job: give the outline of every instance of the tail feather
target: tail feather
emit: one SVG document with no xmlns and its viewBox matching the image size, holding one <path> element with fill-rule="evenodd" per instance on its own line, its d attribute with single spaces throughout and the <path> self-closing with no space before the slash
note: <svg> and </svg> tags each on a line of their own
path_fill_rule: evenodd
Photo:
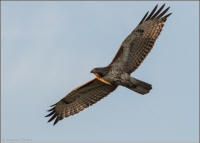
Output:
<svg viewBox="0 0 200 143">
<path fill-rule="evenodd" d="M 152 85 L 147 83 L 134 78 L 132 78 L 133 82 L 132 81 L 133 84 L 127 88 L 129 88 L 129 89 L 134 91 L 143 95 L 149 93 L 149 92 L 152 88 Z"/>
</svg>

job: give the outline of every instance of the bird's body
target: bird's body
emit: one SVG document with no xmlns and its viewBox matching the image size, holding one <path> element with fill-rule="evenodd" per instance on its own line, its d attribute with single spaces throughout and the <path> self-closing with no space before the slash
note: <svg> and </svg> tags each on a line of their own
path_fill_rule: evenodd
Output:
<svg viewBox="0 0 200 143">
<path fill-rule="evenodd" d="M 162 10 L 165 5 L 163 5 L 157 10 L 158 4 L 148 16 L 148 11 L 140 22 L 138 26 L 134 29 L 122 43 L 116 55 L 108 66 L 104 67 L 95 68 L 90 72 L 95 74 L 96 78 L 77 88 L 73 90 L 66 96 L 62 100 L 51 106 L 50 113 L 47 117 L 52 116 L 49 121 L 49 122 L 55 119 L 54 124 L 66 117 L 73 115 L 81 111 L 87 107 L 95 103 L 113 91 L 119 86 L 123 86 L 143 95 L 149 92 L 152 88 L 151 84 L 146 83 L 130 76 L 132 72 L 136 70 L 151 50 L 162 29 L 167 18 L 171 13 L 165 15 L 169 8 L 169 7 L 163 11 Z"/>
</svg>

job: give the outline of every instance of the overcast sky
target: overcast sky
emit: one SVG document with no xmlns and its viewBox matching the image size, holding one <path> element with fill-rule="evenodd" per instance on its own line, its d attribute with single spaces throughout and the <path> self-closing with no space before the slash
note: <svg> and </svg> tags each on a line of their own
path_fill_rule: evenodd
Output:
<svg viewBox="0 0 200 143">
<path fill-rule="evenodd" d="M 198 70 L 199 66 L 198 59 L 199 48 L 198 47 L 198 35 L 199 27 L 198 2 L 165 2 L 167 6 L 171 7 L 169 12 L 174 12 L 168 19 L 159 38 L 150 54 L 138 69 L 132 76 L 149 83 L 154 87 L 148 95 L 142 96 L 134 92 L 123 87 L 120 87 L 110 95 L 91 107 L 78 114 L 60 121 L 56 126 L 52 126 L 52 123 L 47 123 L 48 119 L 44 117 L 47 113 L 48 107 L 62 98 L 73 89 L 94 77 L 89 71 L 98 66 L 105 66 L 110 62 L 117 51 L 120 44 L 124 39 L 137 25 L 141 19 L 148 10 L 152 10 L 157 3 L 161 6 L 164 2 L 107 2 L 66 2 L 3 2 L 2 4 L 2 37 L 1 41 L 2 49 L 2 89 L 1 93 L 2 137 L 3 141 L 8 141 L 12 139 L 19 140 L 27 140 L 35 142 L 48 142 L 52 141 L 77 143 L 108 142 L 198 142 L 198 128 L 199 124 L 198 103 L 199 99 L 198 94 L 198 81 L 199 77 Z"/>
</svg>

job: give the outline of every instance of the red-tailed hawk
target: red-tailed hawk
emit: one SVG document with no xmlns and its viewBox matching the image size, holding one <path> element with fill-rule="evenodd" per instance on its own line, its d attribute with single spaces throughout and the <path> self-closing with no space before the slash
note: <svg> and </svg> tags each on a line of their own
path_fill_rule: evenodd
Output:
<svg viewBox="0 0 200 143">
<path fill-rule="evenodd" d="M 149 92 L 152 88 L 151 84 L 146 83 L 130 76 L 130 74 L 136 70 L 143 61 L 153 47 L 153 46 L 161 31 L 164 24 L 167 19 L 172 13 L 166 14 L 169 9 L 169 7 L 163 10 L 165 3 L 157 10 L 158 5 L 157 4 L 150 14 L 147 12 L 138 25 L 128 36 L 122 43 L 116 55 L 112 61 L 108 66 L 104 67 L 95 68 L 90 72 L 95 74 L 96 78 L 73 90 L 61 100 L 55 104 L 51 106 L 52 108 L 48 111 L 50 112 L 46 117 L 52 116 L 51 117 L 48 122 L 49 122 L 55 119 L 54 125 L 60 120 L 71 115 L 73 115 L 81 111 L 86 108 L 95 103 L 113 91 L 120 85 L 128 88 L 134 91 L 143 95 Z"/>
</svg>

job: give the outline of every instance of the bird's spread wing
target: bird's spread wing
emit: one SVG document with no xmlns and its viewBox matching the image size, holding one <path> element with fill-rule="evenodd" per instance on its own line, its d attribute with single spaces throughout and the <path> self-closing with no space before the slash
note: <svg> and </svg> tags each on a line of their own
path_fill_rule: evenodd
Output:
<svg viewBox="0 0 200 143">
<path fill-rule="evenodd" d="M 47 117 L 51 116 L 51 117 L 48 122 L 52 121 L 55 118 L 54 125 L 60 120 L 71 115 L 73 115 L 81 111 L 86 108 L 95 103 L 110 93 L 115 90 L 117 86 L 109 85 L 95 78 L 96 79 L 94 79 L 79 87 L 70 92 L 70 93 L 61 100 L 55 104 L 54 104 L 50 110 L 47 110 L 51 113 L 46 116 Z"/>
<path fill-rule="evenodd" d="M 148 16 L 148 11 L 146 14 L 140 22 L 139 24 L 132 32 L 122 43 L 116 55 L 110 64 L 112 66 L 116 65 L 126 72 L 128 73 L 132 73 L 141 64 L 152 48 L 161 31 L 164 24 L 167 19 L 171 14 L 172 13 L 166 14 L 169 8 L 169 7 L 164 10 L 163 9 L 165 5 L 164 3 L 157 11 L 158 4 L 152 11 Z"/>
</svg>

